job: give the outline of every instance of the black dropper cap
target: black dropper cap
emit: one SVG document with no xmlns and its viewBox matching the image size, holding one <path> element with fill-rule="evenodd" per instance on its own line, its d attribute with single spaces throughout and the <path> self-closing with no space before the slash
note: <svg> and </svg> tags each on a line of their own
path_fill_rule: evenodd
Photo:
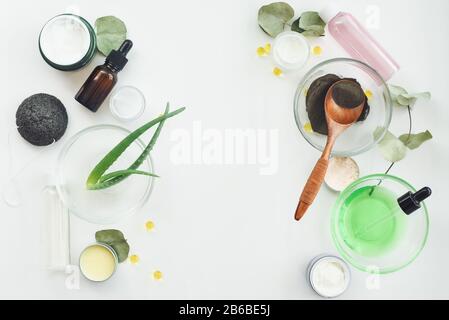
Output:
<svg viewBox="0 0 449 320">
<path fill-rule="evenodd" d="M 421 207 L 420 203 L 431 195 L 432 191 L 429 187 L 425 187 L 421 189 L 414 193 L 410 192 L 410 191 L 403 195 L 397 199 L 399 205 L 402 210 L 408 215 L 417 210 Z"/>
<path fill-rule="evenodd" d="M 126 56 L 132 47 L 134 43 L 130 40 L 125 40 L 121 45 L 119 49 L 117 50 L 112 50 L 106 59 L 106 63 L 110 66 L 117 71 L 121 71 L 129 60 L 126 57 Z"/>
</svg>

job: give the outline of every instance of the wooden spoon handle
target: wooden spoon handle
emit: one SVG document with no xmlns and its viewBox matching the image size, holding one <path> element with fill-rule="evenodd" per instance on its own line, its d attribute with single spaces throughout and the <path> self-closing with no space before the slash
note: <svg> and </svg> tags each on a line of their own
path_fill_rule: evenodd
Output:
<svg viewBox="0 0 449 320">
<path fill-rule="evenodd" d="M 300 201 L 296 210 L 295 217 L 296 220 L 300 220 L 305 213 L 308 208 L 313 202 L 320 189 L 325 177 L 329 162 L 328 157 L 321 157 L 317 162 L 308 179 L 300 197 Z"/>
</svg>

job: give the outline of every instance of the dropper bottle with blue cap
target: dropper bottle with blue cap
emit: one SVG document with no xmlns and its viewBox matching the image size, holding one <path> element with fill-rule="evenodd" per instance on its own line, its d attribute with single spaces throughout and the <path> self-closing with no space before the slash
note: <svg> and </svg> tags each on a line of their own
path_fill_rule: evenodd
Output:
<svg viewBox="0 0 449 320">
<path fill-rule="evenodd" d="M 84 106 L 93 112 L 97 111 L 106 98 L 110 93 L 117 82 L 117 74 L 124 68 L 128 61 L 126 57 L 133 45 L 132 40 L 125 40 L 118 50 L 112 50 L 108 56 L 107 56 L 104 64 L 96 67 L 85 82 L 76 95 L 75 99 Z"/>
</svg>

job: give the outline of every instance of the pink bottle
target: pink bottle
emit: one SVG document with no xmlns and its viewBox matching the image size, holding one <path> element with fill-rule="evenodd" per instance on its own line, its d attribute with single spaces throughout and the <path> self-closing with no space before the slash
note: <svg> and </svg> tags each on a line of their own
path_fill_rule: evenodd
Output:
<svg viewBox="0 0 449 320">
<path fill-rule="evenodd" d="M 389 80 L 395 72 L 399 70 L 399 66 L 386 51 L 351 14 L 340 11 L 332 6 L 328 6 L 319 13 L 321 18 L 327 23 L 328 31 L 350 56 L 355 59 L 365 62 L 377 71 L 385 81 Z"/>
</svg>

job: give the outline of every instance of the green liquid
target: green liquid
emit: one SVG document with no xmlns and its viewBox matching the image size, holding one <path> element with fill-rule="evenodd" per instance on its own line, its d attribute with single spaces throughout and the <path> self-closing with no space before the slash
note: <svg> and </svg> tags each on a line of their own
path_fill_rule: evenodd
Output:
<svg viewBox="0 0 449 320">
<path fill-rule="evenodd" d="M 354 191 L 346 200 L 342 206 L 339 217 L 338 225 L 341 233 L 346 244 L 360 255 L 367 256 L 376 256 L 384 254 L 394 247 L 404 228 L 406 215 L 401 213 L 397 202 L 396 195 L 389 190 L 380 186 L 374 187 L 374 192 L 372 186 L 367 186 Z"/>
</svg>

